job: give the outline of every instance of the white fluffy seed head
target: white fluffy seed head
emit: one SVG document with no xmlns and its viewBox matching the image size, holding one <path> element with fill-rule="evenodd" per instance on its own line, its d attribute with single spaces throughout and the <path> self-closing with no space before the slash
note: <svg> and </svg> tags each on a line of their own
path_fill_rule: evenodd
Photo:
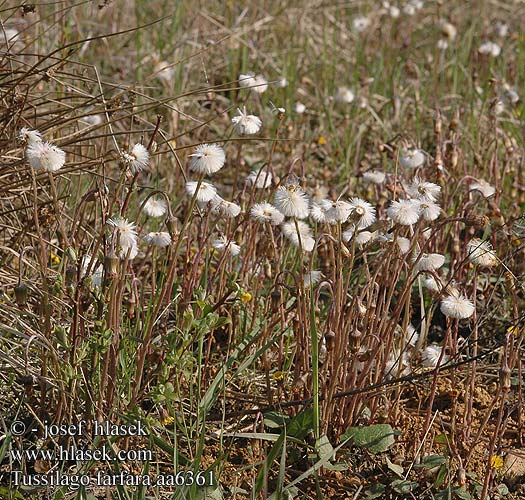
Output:
<svg viewBox="0 0 525 500">
<path fill-rule="evenodd" d="M 316 285 L 321 280 L 322 276 L 322 275 L 321 271 L 317 270 L 313 270 L 308 272 L 303 276 L 303 284 L 305 289 L 311 288 L 312 287 Z"/>
<path fill-rule="evenodd" d="M 421 180 L 419 177 L 415 177 L 410 185 L 404 187 L 409 197 L 423 200 L 428 201 L 436 202 L 440 195 L 441 191 L 441 186 L 434 183 Z"/>
<path fill-rule="evenodd" d="M 369 27 L 370 23 L 370 19 L 364 16 L 358 16 L 353 19 L 352 23 L 353 29 L 359 33 L 363 32 Z"/>
<path fill-rule="evenodd" d="M 441 214 L 441 210 L 440 206 L 436 203 L 432 202 L 433 201 L 422 200 L 420 203 L 421 216 L 423 220 L 428 221 L 433 221 L 437 219 Z"/>
<path fill-rule="evenodd" d="M 387 214 L 395 223 L 408 226 L 414 224 L 418 221 L 421 214 L 421 209 L 420 204 L 417 200 L 407 199 L 403 199 L 405 200 L 393 201 L 387 210 Z"/>
<path fill-rule="evenodd" d="M 303 251 L 310 252 L 312 251 L 315 245 L 315 240 L 313 239 L 310 227 L 304 221 L 290 221 L 282 224 L 282 231 L 285 236 L 294 246 L 302 248 Z"/>
<path fill-rule="evenodd" d="M 293 111 L 298 114 L 302 114 L 306 111 L 306 107 L 303 103 L 299 102 L 296 102 L 293 107 Z"/>
<path fill-rule="evenodd" d="M 152 197 L 150 197 L 146 202 L 142 210 L 150 217 L 156 218 L 165 215 L 167 209 L 167 205 L 165 200 Z"/>
<path fill-rule="evenodd" d="M 174 65 L 166 61 L 160 61 L 155 64 L 153 71 L 155 76 L 159 79 L 167 82 L 171 82 L 175 73 Z"/>
<path fill-rule="evenodd" d="M 36 140 L 29 143 L 25 152 L 27 160 L 32 168 L 36 170 L 41 170 L 49 172 L 55 172 L 61 169 L 64 165 L 66 156 L 64 151 L 58 147 L 48 142 L 44 142 L 40 140 Z"/>
<path fill-rule="evenodd" d="M 310 215 L 311 219 L 318 223 L 330 223 L 329 216 L 329 212 L 332 208 L 332 204 L 331 200 L 323 199 L 324 200 L 313 201 L 310 208 Z"/>
<path fill-rule="evenodd" d="M 499 56 L 501 52 L 501 46 L 494 42 L 488 41 L 480 45 L 478 49 L 478 52 L 483 55 L 490 55 L 490 56 L 495 58 Z"/>
<path fill-rule="evenodd" d="M 354 92 L 347 87 L 338 87 L 335 97 L 335 101 L 339 103 L 348 104 L 353 102 L 355 98 L 355 96 Z"/>
<path fill-rule="evenodd" d="M 401 165 L 405 168 L 410 169 L 415 169 L 423 166 L 425 162 L 425 155 L 422 150 L 416 149 L 412 149 L 405 152 L 399 157 L 399 161 Z"/>
<path fill-rule="evenodd" d="M 416 272 L 421 271 L 434 271 L 438 269 L 443 265 L 445 261 L 445 257 L 443 255 L 436 253 L 422 253 L 420 257 L 418 256 L 413 259 L 416 261 L 414 268 Z"/>
<path fill-rule="evenodd" d="M 186 184 L 186 191 L 191 197 L 195 196 L 196 200 L 200 203 L 207 203 L 211 201 L 217 195 L 217 191 L 215 187 L 211 184 L 206 182 L 201 182 L 199 187 L 199 182 L 195 181 L 188 181 Z"/>
<path fill-rule="evenodd" d="M 238 109 L 238 116 L 232 117 L 232 123 L 234 127 L 235 131 L 241 135 L 251 135 L 255 134 L 259 131 L 262 126 L 262 122 L 260 118 L 254 115 L 248 115 L 246 111 L 246 106 L 242 109 L 244 110 Z"/>
<path fill-rule="evenodd" d="M 454 293 L 441 300 L 440 309 L 445 316 L 456 319 L 465 319 L 471 317 L 475 311 L 475 306 L 470 300 L 458 293 Z"/>
<path fill-rule="evenodd" d="M 138 253 L 138 238 L 135 223 L 119 216 L 113 217 L 115 218 L 108 219 L 107 223 L 113 230 L 119 245 L 119 254 L 122 259 L 127 257 L 131 259 L 135 258 Z"/>
<path fill-rule="evenodd" d="M 327 222 L 332 223 L 343 223 L 347 221 L 350 216 L 352 212 L 352 205 L 348 202 L 342 200 L 338 200 L 334 202 L 329 201 L 330 205 L 326 212 L 326 216 Z"/>
<path fill-rule="evenodd" d="M 172 240 L 170 234 L 167 232 L 151 232 L 144 236 L 144 241 L 153 246 L 158 247 L 165 247 L 170 245 Z"/>
<path fill-rule="evenodd" d="M 32 130 L 24 126 L 17 135 L 18 140 L 28 145 L 30 145 L 38 142 L 42 142 L 42 137 L 41 133 L 37 130 Z"/>
<path fill-rule="evenodd" d="M 248 74 L 240 74 L 238 80 L 240 86 L 244 88 L 248 88 L 257 93 L 260 94 L 264 93 L 268 87 L 268 81 L 261 75 L 254 76 L 253 72 Z"/>
<path fill-rule="evenodd" d="M 429 368 L 436 368 L 438 364 L 440 358 L 442 354 L 442 347 L 435 344 L 431 344 L 424 349 L 421 356 L 421 362 L 424 367 Z M 443 357 L 441 359 L 441 366 L 448 362 L 450 358 L 447 354 L 443 353 Z"/>
<path fill-rule="evenodd" d="M 494 195 L 496 190 L 495 189 L 495 188 L 485 181 L 484 180 L 480 180 L 470 185 L 469 191 L 477 191 L 481 193 L 484 198 L 488 198 Z"/>
<path fill-rule="evenodd" d="M 221 146 L 214 144 L 202 144 L 197 146 L 194 152 L 189 156 L 190 158 L 189 166 L 190 170 L 206 175 L 210 175 L 219 171 L 224 166 L 226 158 L 225 153 Z"/>
<path fill-rule="evenodd" d="M 219 251 L 226 252 L 233 256 L 239 255 L 241 249 L 239 245 L 238 245 L 232 241 L 228 241 L 227 237 L 222 236 L 212 242 L 212 247 Z"/>
<path fill-rule="evenodd" d="M 383 171 L 371 170 L 373 171 L 364 172 L 362 177 L 364 182 L 375 184 L 381 184 L 385 181 L 386 177 L 386 175 Z"/>
<path fill-rule="evenodd" d="M 248 184 L 254 186 L 258 189 L 265 189 L 271 187 L 272 183 L 272 173 L 263 168 L 257 171 L 252 171 L 248 176 L 246 180 Z"/>
<path fill-rule="evenodd" d="M 353 197 L 350 201 L 351 218 L 354 224 L 356 224 L 359 229 L 363 229 L 368 227 L 373 224 L 376 220 L 376 211 L 374 207 L 368 202 L 358 197 Z"/>
<path fill-rule="evenodd" d="M 146 147 L 139 143 L 136 143 L 133 147 L 130 153 L 123 153 L 122 158 L 124 162 L 128 167 L 132 174 L 136 174 L 145 169 L 149 166 L 149 153 Z"/>
<path fill-rule="evenodd" d="M 423 286 L 432 292 L 438 292 L 441 290 L 441 286 L 438 282 L 435 277 L 431 275 L 427 275 L 423 281 Z"/>
<path fill-rule="evenodd" d="M 280 225 L 284 220 L 284 216 L 279 210 L 269 203 L 265 202 L 261 202 L 263 203 L 256 204 L 251 208 L 250 213 L 251 217 L 257 221 L 262 223 L 267 222 L 273 225 Z"/>
<path fill-rule="evenodd" d="M 494 251 L 490 242 L 482 240 L 478 238 L 472 238 L 467 245 L 467 256 L 472 263 L 480 267 L 495 267 L 498 263 L 498 259 Z"/>
<path fill-rule="evenodd" d="M 240 206 L 232 202 L 225 200 L 218 195 L 210 201 L 211 209 L 212 213 L 219 215 L 226 218 L 235 218 L 240 214 L 241 210 Z"/>
<path fill-rule="evenodd" d="M 274 202 L 276 208 L 286 216 L 290 217 L 294 217 L 298 219 L 303 219 L 307 217 L 309 213 L 309 202 L 306 193 L 298 186 L 294 184 L 284 186 L 280 186 L 275 193 Z"/>
</svg>

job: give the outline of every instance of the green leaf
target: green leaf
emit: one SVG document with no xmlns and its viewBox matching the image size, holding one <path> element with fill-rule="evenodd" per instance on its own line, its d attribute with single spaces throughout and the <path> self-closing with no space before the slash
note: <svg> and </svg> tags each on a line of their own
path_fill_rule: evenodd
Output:
<svg viewBox="0 0 525 500">
<path fill-rule="evenodd" d="M 269 412 L 264 415 L 264 425 L 270 428 L 281 428 L 289 422 L 290 418 L 277 412 Z"/>
<path fill-rule="evenodd" d="M 497 493 L 504 496 L 509 494 L 509 490 L 507 486 L 505 484 L 501 483 L 496 488 Z"/>
<path fill-rule="evenodd" d="M 320 459 L 324 459 L 331 460 L 334 454 L 334 448 L 330 443 L 327 436 L 323 434 L 323 435 L 319 437 L 316 441 L 315 445 L 315 449 Z"/>
<path fill-rule="evenodd" d="M 452 489 L 452 491 L 456 496 L 462 500 L 472 500 L 472 496 L 466 491 L 465 487 L 457 487 Z"/>
<path fill-rule="evenodd" d="M 386 459 L 387 467 L 399 477 L 404 479 L 403 473 L 404 471 L 403 467 L 397 464 L 391 462 L 387 456 Z"/>
<path fill-rule="evenodd" d="M 298 439 L 304 439 L 309 432 L 313 429 L 313 409 L 308 409 L 296 415 L 287 427 L 287 435 L 294 437 Z"/>
<path fill-rule="evenodd" d="M 390 483 L 391 488 L 398 493 L 405 494 L 409 493 L 413 491 L 419 487 L 419 484 L 415 482 L 399 479 Z"/>
<path fill-rule="evenodd" d="M 437 475 L 436 479 L 434 483 L 434 488 L 440 488 L 444 483 L 448 473 L 448 468 L 444 463 L 440 468 Z"/>
<path fill-rule="evenodd" d="M 421 463 L 414 465 L 414 468 L 423 468 L 432 469 L 441 465 L 446 462 L 446 457 L 441 455 L 433 454 L 432 455 L 428 455 L 424 457 Z"/>
<path fill-rule="evenodd" d="M 440 444 L 448 444 L 449 440 L 447 435 L 445 434 L 439 434 L 434 438 L 434 442 Z"/>
<path fill-rule="evenodd" d="M 341 436 L 341 441 L 348 439 L 356 446 L 368 449 L 372 453 L 378 453 L 386 451 L 394 442 L 394 431 L 389 424 L 375 424 L 375 425 L 359 427 L 352 427 L 348 429 L 346 433 Z"/>
<path fill-rule="evenodd" d="M 386 489 L 385 485 L 381 483 L 379 483 L 372 486 L 364 492 L 368 495 L 363 499 L 366 500 L 373 500 L 373 499 L 382 497 Z"/>
<path fill-rule="evenodd" d="M 0 448 L 0 463 L 2 463 L 5 456 L 9 447 L 9 445 L 12 439 L 12 433 L 8 432 L 6 435 L 1 447 Z"/>
</svg>

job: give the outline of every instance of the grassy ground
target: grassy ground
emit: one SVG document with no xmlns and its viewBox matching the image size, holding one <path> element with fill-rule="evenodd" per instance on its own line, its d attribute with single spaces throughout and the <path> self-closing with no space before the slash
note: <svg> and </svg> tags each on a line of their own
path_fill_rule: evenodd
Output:
<svg viewBox="0 0 525 500">
<path fill-rule="evenodd" d="M 5 498 L 101 499 L 340 498 L 524 498 L 523 348 L 525 201 L 522 91 L 525 68 L 524 9 L 521 2 L 334 2 L 310 1 L 219 2 L 107 1 L 35 3 L 1 2 L 0 265 L 0 497 Z M 196 171 L 195 148 L 214 142 L 225 151 L 225 164 L 216 173 Z M 257 220 L 251 208 L 265 201 L 277 205 L 286 220 Z M 243 106 L 249 115 L 254 135 L 231 124 Z M 223 200 L 202 201 L 203 183 L 212 183 Z M 239 75 L 263 75 L 247 87 Z M 38 130 L 42 138 L 21 129 Z"/>
</svg>

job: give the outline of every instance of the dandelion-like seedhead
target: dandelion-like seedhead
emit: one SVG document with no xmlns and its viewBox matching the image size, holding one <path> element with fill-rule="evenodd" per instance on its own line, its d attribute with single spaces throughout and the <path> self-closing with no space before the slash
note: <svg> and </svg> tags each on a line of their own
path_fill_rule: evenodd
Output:
<svg viewBox="0 0 525 500">
<path fill-rule="evenodd" d="M 248 176 L 246 180 L 248 184 L 254 186 L 258 189 L 265 189 L 271 187 L 272 183 L 272 179 L 273 177 L 271 173 L 267 170 L 263 168 L 257 171 L 252 171 Z"/>
<path fill-rule="evenodd" d="M 93 259 L 91 255 L 85 254 L 81 261 L 81 270 L 80 274 L 82 278 L 89 278 L 92 286 L 94 287 L 98 287 L 101 285 L 103 276 L 103 266 L 96 261 L 90 266 Z M 90 270 L 89 276 L 87 276 L 89 268 Z"/>
<path fill-rule="evenodd" d="M 380 184 L 385 183 L 384 182 L 386 178 L 386 174 L 382 171 L 372 170 L 373 171 L 364 172 L 362 177 L 363 177 L 364 182 L 380 185 Z"/>
<path fill-rule="evenodd" d="M 144 170 L 149 166 L 149 162 L 150 156 L 148 151 L 146 147 L 139 143 L 136 143 L 133 147 L 130 153 L 122 152 L 122 159 L 128 167 L 132 174 L 136 174 Z"/>
<path fill-rule="evenodd" d="M 342 200 L 338 200 L 334 202 L 330 202 L 330 207 L 326 211 L 326 216 L 327 222 L 332 223 L 342 223 L 347 221 L 350 216 L 352 212 L 352 205 L 349 203 Z"/>
<path fill-rule="evenodd" d="M 42 142 L 42 134 L 37 130 L 32 130 L 24 126 L 17 135 L 18 140 L 26 144 L 30 145 L 38 142 Z"/>
<path fill-rule="evenodd" d="M 250 213 L 251 217 L 257 221 L 262 223 L 267 222 L 273 225 L 280 225 L 284 220 L 284 215 L 276 208 L 268 202 L 264 202 L 256 204 L 251 208 Z"/>
<path fill-rule="evenodd" d="M 315 246 L 315 241 L 313 238 L 311 229 L 304 221 L 288 221 L 282 225 L 282 231 L 285 236 L 294 246 L 298 247 L 307 252 L 312 252 Z"/>
<path fill-rule="evenodd" d="M 156 77 L 166 82 L 171 82 L 175 74 L 175 70 L 174 66 L 166 61 L 160 61 L 155 64 L 153 71 Z"/>
<path fill-rule="evenodd" d="M 244 88 L 248 88 L 256 93 L 261 94 L 267 90 L 268 86 L 268 81 L 261 75 L 254 76 L 254 74 L 251 73 L 247 74 L 239 74 L 239 85 Z"/>
<path fill-rule="evenodd" d="M 217 191 L 215 187 L 211 184 L 206 182 L 201 182 L 199 187 L 199 181 L 188 181 L 186 184 L 186 191 L 191 197 L 195 196 L 196 200 L 200 203 L 207 203 L 217 196 Z"/>
<path fill-rule="evenodd" d="M 313 270 L 304 274 L 303 279 L 303 284 L 305 289 L 311 288 L 319 283 L 322 277 L 322 275 L 321 271 L 317 270 Z"/>
<path fill-rule="evenodd" d="M 475 306 L 470 300 L 458 293 L 452 293 L 441 301 L 440 308 L 441 311 L 445 316 L 456 319 L 465 319 L 471 317 L 475 311 Z"/>
<path fill-rule="evenodd" d="M 478 181 L 471 184 L 469 190 L 472 191 L 476 191 L 481 193 L 484 198 L 488 198 L 494 195 L 496 190 L 495 188 L 485 181 L 483 180 L 478 180 Z"/>
<path fill-rule="evenodd" d="M 360 33 L 364 32 L 370 25 L 370 19 L 364 16 L 359 16 L 355 18 L 354 18 L 352 22 L 352 27 L 353 25 L 354 30 Z"/>
<path fill-rule="evenodd" d="M 232 256 L 236 256 L 240 254 L 241 247 L 232 241 L 228 241 L 227 237 L 222 236 L 212 242 L 212 247 L 219 251 L 228 252 Z"/>
<path fill-rule="evenodd" d="M 143 237 L 144 241 L 149 244 L 156 247 L 165 247 L 170 245 L 172 240 L 171 239 L 171 235 L 167 232 L 150 232 Z"/>
<path fill-rule="evenodd" d="M 152 197 L 150 197 L 144 205 L 143 210 L 149 217 L 157 218 L 162 216 L 166 214 L 167 209 L 167 205 L 165 200 Z"/>
<path fill-rule="evenodd" d="M 194 152 L 189 155 L 190 159 L 189 166 L 190 170 L 199 173 L 206 175 L 210 175 L 215 173 L 220 170 L 224 166 L 226 158 L 225 153 L 222 147 L 216 144 L 202 144 L 197 146 Z"/>
<path fill-rule="evenodd" d="M 431 201 L 421 200 L 419 205 L 422 219 L 426 221 L 433 221 L 440 217 L 441 209 L 439 205 Z"/>
<path fill-rule="evenodd" d="M 299 102 L 296 102 L 293 107 L 293 111 L 298 114 L 302 114 L 305 113 L 306 109 L 306 107 L 303 103 Z"/>
<path fill-rule="evenodd" d="M 419 168 L 423 166 L 425 162 L 425 155 L 423 151 L 419 149 L 412 149 L 407 151 L 400 155 L 399 160 L 400 164 L 405 168 L 410 169 L 415 169 Z"/>
<path fill-rule="evenodd" d="M 424 367 L 429 368 L 437 368 L 438 364 L 441 357 L 441 366 L 447 363 L 451 358 L 444 352 L 442 356 L 442 347 L 436 344 L 429 344 L 423 351 L 421 357 L 421 362 Z"/>
<path fill-rule="evenodd" d="M 246 111 L 246 106 L 242 109 L 244 110 L 238 109 L 238 116 L 232 117 L 232 123 L 236 132 L 242 135 L 252 135 L 257 133 L 260 129 L 262 125 L 262 122 L 260 118 L 254 115 L 248 115 Z"/>
<path fill-rule="evenodd" d="M 438 269 L 443 265 L 445 261 L 445 257 L 443 255 L 436 253 L 422 253 L 421 256 L 414 257 L 414 261 L 416 261 L 414 268 L 416 272 L 421 271 L 434 271 Z"/>
<path fill-rule="evenodd" d="M 225 200 L 218 195 L 210 201 L 211 209 L 212 213 L 222 216 L 226 218 L 235 218 L 240 214 L 241 210 L 240 206 L 232 202 Z"/>
<path fill-rule="evenodd" d="M 49 172 L 55 172 L 61 169 L 65 163 L 66 155 L 64 151 L 58 147 L 48 142 L 44 142 L 40 140 L 36 140 L 29 142 L 25 152 L 27 161 L 34 170 L 41 170 Z"/>
<path fill-rule="evenodd" d="M 477 238 L 472 238 L 467 245 L 467 256 L 472 263 L 480 267 L 495 267 L 498 263 L 498 259 L 490 243 Z"/>
<path fill-rule="evenodd" d="M 421 214 L 421 207 L 419 201 L 410 199 L 403 199 L 405 200 L 393 201 L 387 210 L 387 214 L 392 221 L 403 226 L 413 225 L 418 221 Z"/>
<path fill-rule="evenodd" d="M 332 207 L 332 201 L 327 199 L 322 199 L 324 200 L 313 201 L 310 208 L 310 218 L 314 221 L 318 223 L 328 223 L 330 222 L 328 214 Z"/>
<path fill-rule="evenodd" d="M 432 202 L 436 202 L 439 197 L 441 193 L 441 186 L 434 183 L 425 181 L 419 178 L 420 177 L 415 177 L 410 185 L 404 187 L 409 197 Z"/>
<path fill-rule="evenodd" d="M 354 92 L 347 87 L 339 87 L 337 90 L 335 97 L 335 101 L 339 103 L 345 104 L 349 104 L 353 102 L 355 98 L 355 96 Z"/>
<path fill-rule="evenodd" d="M 114 228 L 118 233 L 120 246 L 127 247 L 136 246 L 137 242 L 137 234 L 136 227 L 135 223 L 128 220 L 128 219 L 118 216 L 106 220 L 109 227 Z"/>
<path fill-rule="evenodd" d="M 360 198 L 355 197 L 349 200 L 350 209 L 352 222 L 357 225 L 358 229 L 364 229 L 368 227 L 373 224 L 376 220 L 376 211 L 374 207 L 368 202 Z"/>
<path fill-rule="evenodd" d="M 483 55 L 490 55 L 490 56 L 495 58 L 499 56 L 501 52 L 501 46 L 495 42 L 487 41 L 480 45 L 478 49 L 478 52 Z"/>
<path fill-rule="evenodd" d="M 294 184 L 290 184 L 285 186 L 280 186 L 275 193 L 274 204 L 278 210 L 288 217 L 294 217 L 298 219 L 303 219 L 307 217 L 309 213 L 309 201 L 305 192 L 298 186 Z"/>
</svg>

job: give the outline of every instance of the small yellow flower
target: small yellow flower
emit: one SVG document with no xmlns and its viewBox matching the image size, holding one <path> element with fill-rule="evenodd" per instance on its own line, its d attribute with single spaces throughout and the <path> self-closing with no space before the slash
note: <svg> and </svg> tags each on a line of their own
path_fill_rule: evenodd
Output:
<svg viewBox="0 0 525 500">
<path fill-rule="evenodd" d="M 168 426 L 172 424 L 173 423 L 175 419 L 170 414 L 161 421 L 161 423 L 164 426 Z"/>
<path fill-rule="evenodd" d="M 513 235 L 512 237 L 511 235 L 511 243 L 514 247 L 518 247 L 521 246 L 522 242 L 523 241 L 519 238 Z"/>
<path fill-rule="evenodd" d="M 285 376 L 285 373 L 281 371 L 277 371 L 272 374 L 272 380 L 276 381 L 280 381 L 284 380 Z"/>
<path fill-rule="evenodd" d="M 246 291 L 241 293 L 240 298 L 243 303 L 246 303 L 251 301 L 253 297 L 251 293 Z"/>
<path fill-rule="evenodd" d="M 318 142 L 317 140 L 319 146 L 325 145 L 327 141 L 325 137 L 321 135 L 320 137 L 319 135 Z"/>
<path fill-rule="evenodd" d="M 498 455 L 493 455 L 491 459 L 491 466 L 495 469 L 499 469 L 504 466 L 504 462 L 502 457 Z"/>
<path fill-rule="evenodd" d="M 59 264 L 61 260 L 59 256 L 54 253 L 51 253 L 50 257 L 52 262 L 57 265 Z"/>
<path fill-rule="evenodd" d="M 507 333 L 511 333 L 517 336 L 518 334 L 519 336 L 520 331 L 517 325 L 512 325 L 507 328 Z"/>
</svg>

